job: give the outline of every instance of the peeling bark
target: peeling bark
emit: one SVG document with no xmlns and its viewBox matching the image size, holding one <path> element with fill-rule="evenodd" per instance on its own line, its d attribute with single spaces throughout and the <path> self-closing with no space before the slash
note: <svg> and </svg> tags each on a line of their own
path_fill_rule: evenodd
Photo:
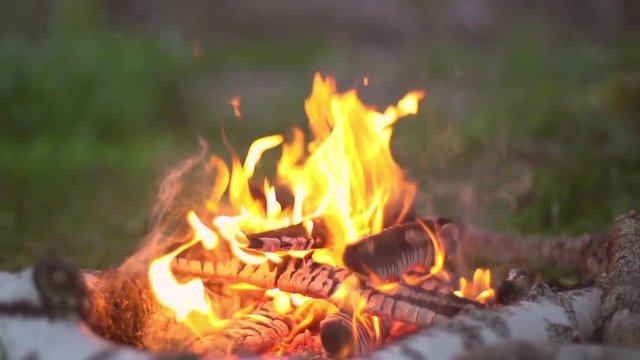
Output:
<svg viewBox="0 0 640 360">
<path fill-rule="evenodd" d="M 602 336 L 605 343 L 632 347 L 640 350 L 640 219 L 634 210 L 617 219 L 609 240 L 607 250 L 609 261 L 605 286 L 602 298 L 603 303 L 602 310 Z"/>
<path fill-rule="evenodd" d="M 599 315 L 601 290 L 597 283 L 586 288 L 554 293 L 546 286 L 537 286 L 531 296 L 526 300 L 513 305 L 484 310 L 480 309 L 471 309 L 451 319 L 445 320 L 397 342 L 373 354 L 372 359 L 452 359 L 465 352 L 487 345 L 498 344 L 507 340 L 525 340 L 535 344 L 554 343 L 569 343 L 575 340 L 587 340 L 592 334 Z"/>
<path fill-rule="evenodd" d="M 15 359 L 98 359 L 131 360 L 156 359 L 153 355 L 130 348 L 110 343 L 91 332 L 83 323 L 79 306 L 85 290 L 79 272 L 63 261 L 52 259 L 45 259 L 32 268 L 16 274 L 10 273 L 0 273 L 0 358 Z M 23 304 L 16 309 L 29 309 L 27 313 L 16 310 L 11 304 Z"/>
</svg>

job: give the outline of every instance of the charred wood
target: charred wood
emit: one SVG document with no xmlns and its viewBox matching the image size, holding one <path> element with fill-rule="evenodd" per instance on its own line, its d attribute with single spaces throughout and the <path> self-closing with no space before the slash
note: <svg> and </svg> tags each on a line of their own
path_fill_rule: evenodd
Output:
<svg viewBox="0 0 640 360">
<path fill-rule="evenodd" d="M 390 333 L 392 323 L 389 319 L 383 318 L 376 318 L 364 315 L 355 316 L 342 312 L 327 316 L 321 323 L 320 330 L 320 335 L 321 343 L 325 352 L 332 358 L 337 359 L 343 359 L 355 356 L 363 356 L 379 348 L 383 345 Z"/>
<path fill-rule="evenodd" d="M 271 252 L 295 250 L 306 250 L 323 247 L 326 242 L 326 234 L 320 221 L 314 221 L 310 235 L 302 223 L 295 224 L 284 228 L 276 229 L 258 233 L 248 234 L 246 235 L 249 242 L 248 248 L 266 252 Z"/>
<path fill-rule="evenodd" d="M 346 269 L 319 263 L 307 258 L 296 258 L 285 256 L 279 264 L 268 261 L 258 265 L 246 264 L 235 258 L 219 262 L 193 260 L 177 257 L 172 263 L 172 270 L 176 275 L 191 276 L 198 276 L 206 280 L 219 280 L 245 282 L 266 289 L 274 288 L 311 297 L 330 301 L 342 309 L 349 310 L 354 301 L 364 302 L 364 311 L 373 315 L 386 317 L 418 326 L 428 325 L 436 314 L 454 315 L 464 308 L 481 306 L 476 302 L 458 297 L 452 294 L 405 285 L 399 285 L 391 291 L 383 292 L 361 282 L 349 284 L 354 282 L 346 279 L 358 279 L 352 272 Z M 344 291 L 350 296 L 338 297 L 334 296 L 338 290 L 344 284 Z"/>
<path fill-rule="evenodd" d="M 506 305 L 515 303 L 524 299 L 530 292 L 532 284 L 529 272 L 523 269 L 513 269 L 510 270 L 506 279 L 500 282 L 496 288 L 495 296 L 497 304 Z"/>
<path fill-rule="evenodd" d="M 599 314 L 601 290 L 599 284 L 595 283 L 586 288 L 554 293 L 546 285 L 537 286 L 530 297 L 525 300 L 513 305 L 484 310 L 472 309 L 460 314 L 452 319 L 444 320 L 393 344 L 373 354 L 373 359 L 452 359 L 467 351 L 471 351 L 486 345 L 498 344 L 508 340 L 520 340 L 529 341 L 535 344 L 554 343 L 570 343 L 577 339 L 584 341 L 592 335 Z"/>
<path fill-rule="evenodd" d="M 602 299 L 602 333 L 603 339 L 606 343 L 632 347 L 640 350 L 640 219 L 634 210 L 627 214 L 617 219 L 608 243 L 607 251 L 609 260 L 604 291 Z"/>
<path fill-rule="evenodd" d="M 433 243 L 437 239 L 432 239 L 431 235 L 437 236 L 440 227 L 445 224 L 447 220 L 438 219 L 433 221 L 429 220 L 407 223 L 390 227 L 377 234 L 365 237 L 356 243 L 346 247 L 343 258 L 345 265 L 350 269 L 356 272 L 367 275 L 374 274 L 382 280 L 396 280 L 401 279 L 403 274 L 413 268 L 420 267 L 428 269 L 434 264 L 436 252 Z"/>
<path fill-rule="evenodd" d="M 262 354 L 271 350 L 281 343 L 290 332 L 294 324 L 294 320 L 288 315 L 279 314 L 273 307 L 270 301 L 262 304 L 255 310 L 239 319 L 232 320 L 220 331 L 198 340 L 193 348 L 195 352 L 209 356 L 246 355 Z"/>
</svg>

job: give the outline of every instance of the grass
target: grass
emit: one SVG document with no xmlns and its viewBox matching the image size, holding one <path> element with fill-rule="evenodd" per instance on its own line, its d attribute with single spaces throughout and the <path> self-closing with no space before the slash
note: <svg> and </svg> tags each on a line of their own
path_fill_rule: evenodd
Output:
<svg viewBox="0 0 640 360">
<path fill-rule="evenodd" d="M 0 38 L 0 170 L 0 268 L 15 268 L 31 263 L 37 257 L 53 251 L 70 257 L 83 267 L 114 266 L 134 250 L 148 230 L 149 212 L 159 180 L 182 159 L 198 151 L 198 135 L 207 140 L 214 152 L 224 151 L 221 129 L 241 153 L 254 138 L 305 124 L 302 103 L 309 92 L 311 78 L 320 58 L 354 74 L 364 57 L 350 54 L 349 49 L 324 42 L 285 38 L 203 42 L 200 59 L 194 59 L 190 43 L 169 47 L 158 39 L 141 34 L 135 36 L 112 34 L 96 28 L 81 32 L 66 31 L 35 42 L 16 35 Z M 426 195 L 420 205 L 436 213 L 469 217 L 498 228 L 521 232 L 551 233 L 605 231 L 614 217 L 640 201 L 640 155 L 635 148 L 640 138 L 640 45 L 625 41 L 605 47 L 578 39 L 558 44 L 545 40 L 543 28 L 526 26 L 494 44 L 482 46 L 456 43 L 429 44 L 406 55 L 399 76 L 408 79 L 424 73 L 428 95 L 422 112 L 412 120 L 402 120 L 397 126 L 392 148 Z M 241 82 L 256 84 L 255 92 L 242 99 L 243 120 L 235 119 L 224 97 L 235 94 L 223 85 Z"/>
</svg>

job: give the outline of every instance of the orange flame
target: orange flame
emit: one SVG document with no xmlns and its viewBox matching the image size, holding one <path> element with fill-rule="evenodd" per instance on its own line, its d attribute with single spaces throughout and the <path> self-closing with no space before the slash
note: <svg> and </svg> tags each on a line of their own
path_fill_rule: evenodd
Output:
<svg viewBox="0 0 640 360">
<path fill-rule="evenodd" d="M 488 269 L 477 268 L 474 273 L 472 281 L 470 283 L 466 278 L 462 277 L 459 280 L 459 290 L 453 292 L 454 294 L 460 297 L 473 298 L 482 303 L 486 303 L 493 299 L 495 295 L 495 291 L 491 286 L 491 271 Z"/>
<path fill-rule="evenodd" d="M 390 148 L 393 126 L 399 118 L 416 113 L 424 92 L 413 91 L 382 112 L 364 104 L 354 90 L 338 93 L 334 79 L 315 74 L 311 95 L 304 103 L 313 139 L 307 144 L 302 130 L 295 128 L 290 142 L 280 135 L 267 136 L 254 141 L 243 162 L 233 153 L 230 166 L 218 157 L 212 157 L 208 166 L 218 173 L 205 207 L 209 213 L 201 217 L 191 210 L 186 217 L 192 231 L 192 240 L 178 249 L 153 261 L 149 269 L 149 276 L 154 292 L 160 303 L 174 310 L 178 319 L 183 320 L 192 312 L 207 314 L 215 321 L 220 317 L 212 311 L 201 279 L 192 279 L 183 283 L 176 280 L 170 269 L 171 260 L 180 252 L 198 243 L 220 256 L 233 256 L 245 263 L 258 264 L 268 261 L 280 262 L 279 253 L 264 253 L 249 249 L 247 234 L 285 227 L 292 224 L 302 223 L 310 234 L 313 226 L 312 219 L 322 218 L 328 238 L 332 239 L 329 247 L 317 250 L 311 255 L 315 261 L 342 266 L 342 255 L 346 245 L 368 235 L 382 231 L 385 212 L 400 210 L 400 218 L 408 211 L 416 191 L 415 185 L 405 179 L 402 170 L 393 158 Z M 264 153 L 278 147 L 282 149 L 275 180 L 261 179 L 264 198 L 257 198 L 250 190 L 256 168 Z M 309 306 L 309 299 L 300 295 L 268 290 L 266 295 L 272 298 L 277 312 L 286 313 Z M 292 203 L 285 203 L 278 199 L 274 184 L 287 189 L 294 198 Z M 240 98 L 230 99 L 236 116 L 240 119 Z M 442 261 L 438 260 L 430 272 L 438 272 L 442 267 Z M 235 285 L 235 289 L 241 289 L 243 285 Z M 393 285 L 386 285 L 392 291 Z"/>
</svg>

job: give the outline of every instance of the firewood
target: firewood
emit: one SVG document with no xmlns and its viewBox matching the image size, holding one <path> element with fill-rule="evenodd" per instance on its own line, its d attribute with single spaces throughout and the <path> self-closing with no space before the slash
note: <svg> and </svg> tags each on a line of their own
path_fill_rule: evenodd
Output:
<svg viewBox="0 0 640 360">
<path fill-rule="evenodd" d="M 466 352 L 455 358 L 457 360 L 521 360 L 525 359 L 538 360 L 572 360 L 576 359 L 587 360 L 600 360 L 605 359 L 628 360 L 640 360 L 640 352 L 628 349 L 602 345 L 572 344 L 560 344 L 562 345 L 548 343 L 536 344 L 524 341 L 508 341 L 508 342 L 480 347 Z"/>
<path fill-rule="evenodd" d="M 608 243 L 607 251 L 609 260 L 603 297 L 602 314 L 602 333 L 603 339 L 606 343 L 631 347 L 640 350 L 640 219 L 634 210 L 617 219 Z"/>
<path fill-rule="evenodd" d="M 132 360 L 155 359 L 155 356 L 127 347 L 108 342 L 92 333 L 83 323 L 80 307 L 84 294 L 84 286 L 80 273 L 68 263 L 57 259 L 44 259 L 31 268 L 19 273 L 0 273 L 0 358 L 6 359 L 97 359 Z"/>
<path fill-rule="evenodd" d="M 323 224 L 319 221 L 314 221 L 313 229 L 310 235 L 302 223 L 300 223 L 281 228 L 258 233 L 246 234 L 249 243 L 248 248 L 266 252 L 271 252 L 295 250 L 308 250 L 323 247 L 327 239 L 324 233 Z"/>
<path fill-rule="evenodd" d="M 584 277 L 604 273 L 607 262 L 605 250 L 607 239 L 606 234 L 585 235 L 578 237 L 566 237 L 546 238 L 539 236 L 527 236 L 496 233 L 476 228 L 467 227 L 460 233 L 460 259 L 467 264 L 495 264 L 512 267 L 524 266 L 533 260 L 541 262 L 544 266 L 575 271 Z"/>
<path fill-rule="evenodd" d="M 507 279 L 500 282 L 495 290 L 495 296 L 497 304 L 506 305 L 515 303 L 524 299 L 529 293 L 531 289 L 531 281 L 529 272 L 523 269 L 517 268 L 509 271 L 508 274 Z"/>
<path fill-rule="evenodd" d="M 589 286 L 580 289 L 558 292 L 552 292 L 548 286 L 542 285 L 536 286 L 529 297 L 525 300 L 513 305 L 489 309 L 470 309 L 453 318 L 439 322 L 417 333 L 399 341 L 373 354 L 372 359 L 452 359 L 467 351 L 471 351 L 485 345 L 497 344 L 509 340 L 525 340 L 535 344 L 554 343 L 570 343 L 577 339 L 584 341 L 592 335 L 600 310 L 601 284 L 594 283 Z"/>
<path fill-rule="evenodd" d="M 412 222 L 390 227 L 377 234 L 370 235 L 353 244 L 346 247 L 343 257 L 346 267 L 356 272 L 367 275 L 372 274 L 383 280 L 400 280 L 403 274 L 412 268 L 421 267 L 428 270 L 434 264 L 436 251 L 430 233 L 436 235 L 439 227 L 445 224 L 447 220 L 439 219 L 435 221 Z M 423 226 L 429 227 L 429 231 L 425 230 Z"/>
<path fill-rule="evenodd" d="M 352 272 L 346 269 L 316 262 L 307 258 L 295 258 L 284 255 L 281 262 L 276 264 L 270 261 L 257 265 L 246 264 L 235 258 L 218 262 L 194 260 L 178 257 L 172 263 L 172 270 L 177 275 L 198 276 L 206 280 L 219 280 L 245 282 L 266 289 L 275 288 L 292 293 L 297 293 L 314 298 L 328 300 L 343 309 L 348 310 L 354 300 L 365 302 L 364 311 L 373 315 L 386 317 L 418 326 L 428 325 L 436 314 L 455 315 L 462 309 L 471 306 L 481 306 L 476 302 L 447 293 L 399 284 L 396 288 L 388 292 L 383 292 L 365 284 L 355 284 L 348 289 L 349 299 L 332 297 L 346 280 L 357 278 Z"/>
<path fill-rule="evenodd" d="M 209 336 L 200 339 L 192 346 L 195 352 L 209 356 L 244 355 L 253 355 L 266 353 L 281 343 L 290 332 L 294 325 L 294 320 L 290 315 L 277 313 L 270 301 L 262 304 L 255 310 L 239 319 L 232 320 L 221 330 Z"/>
<path fill-rule="evenodd" d="M 374 318 L 370 316 L 364 315 L 359 316 L 354 319 L 353 315 L 341 312 L 327 316 L 322 320 L 320 328 L 320 337 L 323 348 L 328 355 L 334 359 L 343 359 L 355 356 L 363 356 L 381 347 L 389 335 L 392 323 L 388 318 Z M 375 322 L 377 322 L 379 329 L 379 334 L 375 328 Z"/>
</svg>

